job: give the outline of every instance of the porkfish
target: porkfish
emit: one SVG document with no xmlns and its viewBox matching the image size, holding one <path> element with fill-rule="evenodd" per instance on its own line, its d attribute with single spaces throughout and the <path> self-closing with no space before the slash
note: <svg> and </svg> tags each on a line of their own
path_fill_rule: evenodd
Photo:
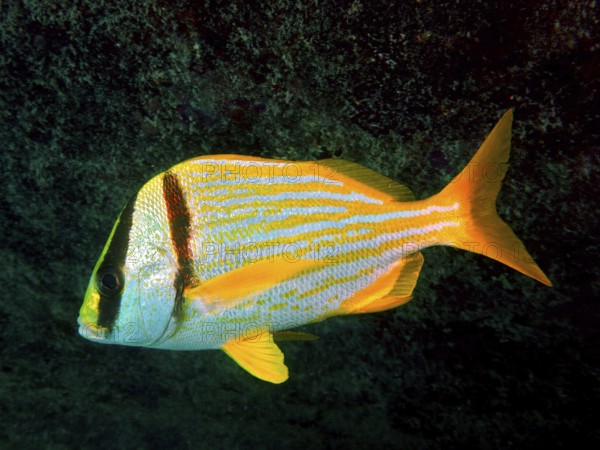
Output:
<svg viewBox="0 0 600 450">
<path fill-rule="evenodd" d="M 377 312 L 394 308 L 410 300 L 424 261 L 422 250 L 435 245 L 452 246 L 488 256 L 550 287 L 551 283 L 510 228 L 497 214 L 495 203 L 509 160 L 513 112 L 505 113 L 465 168 L 440 193 L 419 201 L 407 187 L 358 164 L 338 159 L 299 162 L 234 155 L 203 156 L 182 162 L 149 180 L 127 203 L 120 214 L 93 271 L 78 318 L 80 335 L 95 342 L 178 350 L 222 349 L 250 374 L 268 382 L 281 383 L 289 377 L 283 356 L 276 339 L 310 339 L 314 336 L 292 329 L 333 316 Z"/>
</svg>

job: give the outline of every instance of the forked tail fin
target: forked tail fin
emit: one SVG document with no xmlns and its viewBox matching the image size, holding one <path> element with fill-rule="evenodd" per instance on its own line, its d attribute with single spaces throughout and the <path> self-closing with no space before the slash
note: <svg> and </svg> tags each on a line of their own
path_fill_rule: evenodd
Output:
<svg viewBox="0 0 600 450">
<path fill-rule="evenodd" d="M 456 228 L 451 237 L 461 248 L 488 256 L 544 284 L 551 286 L 551 282 L 534 261 L 525 248 L 523 244 L 506 223 L 498 215 L 496 209 L 496 199 L 508 167 L 511 139 L 513 113 L 511 109 L 505 113 L 468 164 L 440 193 L 431 198 L 433 202 L 451 203 L 455 201 L 459 202 L 461 226 Z"/>
</svg>

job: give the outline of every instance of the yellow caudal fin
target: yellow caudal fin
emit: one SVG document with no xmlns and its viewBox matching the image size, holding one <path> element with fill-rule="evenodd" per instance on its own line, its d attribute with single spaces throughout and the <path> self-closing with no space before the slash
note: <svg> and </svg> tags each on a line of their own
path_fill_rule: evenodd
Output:
<svg viewBox="0 0 600 450">
<path fill-rule="evenodd" d="M 506 223 L 498 215 L 496 209 L 496 198 L 501 188 L 502 182 L 507 170 L 510 151 L 513 113 L 511 109 L 505 113 L 468 164 L 447 187 L 429 200 L 434 203 L 450 204 L 460 202 L 461 224 L 449 239 L 463 249 L 482 254 L 503 263 L 544 284 L 551 286 L 551 282 L 534 261 L 525 248 L 523 244 Z"/>
</svg>

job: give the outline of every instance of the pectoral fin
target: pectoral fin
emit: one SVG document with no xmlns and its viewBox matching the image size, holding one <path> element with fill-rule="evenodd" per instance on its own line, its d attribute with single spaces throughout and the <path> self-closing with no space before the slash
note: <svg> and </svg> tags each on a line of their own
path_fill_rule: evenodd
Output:
<svg viewBox="0 0 600 450">
<path fill-rule="evenodd" d="M 251 296 L 255 296 L 284 281 L 297 276 L 302 272 L 312 270 L 325 263 L 324 262 L 306 259 L 296 260 L 288 260 L 282 258 L 274 261 L 270 260 L 261 260 L 224 273 L 185 290 L 184 295 L 188 301 L 199 300 L 205 305 L 210 312 L 216 312 L 233 307 Z"/>
<path fill-rule="evenodd" d="M 254 333 L 249 333 L 253 336 L 240 338 L 234 338 L 225 343 L 222 348 L 237 364 L 254 376 L 262 380 L 277 384 L 284 382 L 288 379 L 288 369 L 284 362 L 284 356 L 278 346 L 274 343 L 272 334 L 265 330 L 258 330 Z"/>
</svg>

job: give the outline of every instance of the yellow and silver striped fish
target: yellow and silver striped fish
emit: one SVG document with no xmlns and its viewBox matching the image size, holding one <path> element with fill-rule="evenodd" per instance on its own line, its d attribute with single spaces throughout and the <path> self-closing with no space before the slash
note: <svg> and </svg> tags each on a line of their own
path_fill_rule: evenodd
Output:
<svg viewBox="0 0 600 450">
<path fill-rule="evenodd" d="M 252 375 L 278 384 L 289 378 L 283 355 L 273 338 L 279 332 L 332 316 L 384 311 L 409 301 L 423 263 L 422 249 L 435 245 L 450 245 L 489 256 L 547 285 L 552 285 L 507 224 L 498 217 L 494 204 L 507 168 L 510 149 L 512 111 L 506 112 L 470 162 L 440 194 L 418 201 L 407 187 L 355 163 L 335 159 L 309 162 L 295 162 L 229 155 L 199 157 L 177 165 L 151 179 L 123 208 L 92 274 L 78 320 L 81 336 L 99 342 L 181 350 L 222 349 Z M 307 335 L 287 331 L 286 338 L 301 339 Z"/>
</svg>

